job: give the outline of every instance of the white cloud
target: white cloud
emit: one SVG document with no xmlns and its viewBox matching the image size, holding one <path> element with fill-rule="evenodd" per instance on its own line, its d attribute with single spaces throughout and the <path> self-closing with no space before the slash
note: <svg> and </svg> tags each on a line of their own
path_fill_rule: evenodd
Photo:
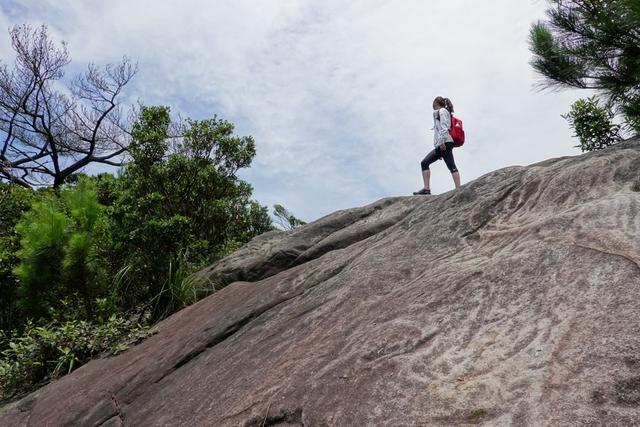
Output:
<svg viewBox="0 0 640 427">
<path fill-rule="evenodd" d="M 12 52 L 8 35 L 8 31 L 10 24 L 7 16 L 0 12 L 0 59 L 2 62 L 6 62 L 8 57 L 10 56 Z"/>
<path fill-rule="evenodd" d="M 255 136 L 259 150 L 253 167 L 242 175 L 255 186 L 257 198 L 264 204 L 282 203 L 297 215 L 309 220 L 337 209 L 358 205 L 386 195 L 409 194 L 420 187 L 419 162 L 431 147 L 431 100 L 437 95 L 450 96 L 464 121 L 470 142 L 455 153 L 458 164 L 466 181 L 503 166 L 529 163 L 557 155 L 576 154 L 566 122 L 558 116 L 567 110 L 576 93 L 536 93 L 532 87 L 536 77 L 529 64 L 527 40 L 529 24 L 544 15 L 545 2 L 531 2 L 459 0 L 446 2 L 404 1 L 247 1 L 131 1 L 87 2 L 67 0 L 20 1 L 21 8 L 4 18 L 12 22 L 45 20 L 55 34 L 67 40 L 77 63 L 115 61 L 124 53 L 139 61 L 141 70 L 136 81 L 136 95 L 146 103 L 166 103 L 179 108 L 187 116 L 209 116 L 216 113 L 238 124 L 238 132 Z M 433 173 L 433 189 L 438 192 L 453 187 L 444 163 L 435 165 Z"/>
</svg>

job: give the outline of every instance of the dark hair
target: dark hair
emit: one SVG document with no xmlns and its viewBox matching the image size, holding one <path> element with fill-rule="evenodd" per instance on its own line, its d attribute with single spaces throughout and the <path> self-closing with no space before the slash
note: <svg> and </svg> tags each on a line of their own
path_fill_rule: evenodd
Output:
<svg viewBox="0 0 640 427">
<path fill-rule="evenodd" d="M 437 104 L 442 108 L 446 108 L 450 113 L 454 113 L 454 107 L 450 99 L 448 98 L 444 98 L 440 96 L 439 96 L 434 99 L 434 105 Z"/>
</svg>

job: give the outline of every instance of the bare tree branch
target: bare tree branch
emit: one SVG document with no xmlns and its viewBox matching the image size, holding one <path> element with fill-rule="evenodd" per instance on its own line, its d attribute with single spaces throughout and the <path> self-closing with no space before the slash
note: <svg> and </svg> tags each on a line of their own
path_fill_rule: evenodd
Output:
<svg viewBox="0 0 640 427">
<path fill-rule="evenodd" d="M 75 77 L 66 88 L 59 84 L 70 61 L 66 44 L 56 45 L 50 39 L 45 26 L 33 28 L 28 25 L 21 25 L 10 29 L 12 47 L 16 54 L 14 66 L 11 70 L 4 64 L 0 64 L 0 179 L 13 181 L 23 185 L 39 185 L 47 183 L 59 186 L 71 175 L 92 163 L 102 163 L 116 166 L 120 165 L 130 138 L 131 117 L 123 117 L 120 102 L 120 96 L 137 71 L 137 66 L 124 56 L 120 62 L 101 68 L 94 64 L 89 64 L 85 73 Z"/>
</svg>

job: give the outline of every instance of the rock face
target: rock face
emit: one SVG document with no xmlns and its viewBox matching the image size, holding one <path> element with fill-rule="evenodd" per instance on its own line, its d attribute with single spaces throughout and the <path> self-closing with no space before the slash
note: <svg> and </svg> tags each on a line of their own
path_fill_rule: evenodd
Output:
<svg viewBox="0 0 640 427">
<path fill-rule="evenodd" d="M 389 198 L 362 208 L 337 212 L 292 232 L 271 233 L 258 238 L 239 252 L 200 274 L 235 283 L 157 325 L 158 333 L 120 355 L 98 359 L 2 410 L 0 425 L 263 426 L 350 426 L 499 425 L 639 425 L 640 415 L 640 141 L 629 141 L 603 151 L 495 171 L 463 187 L 461 191 L 436 196 Z"/>
</svg>

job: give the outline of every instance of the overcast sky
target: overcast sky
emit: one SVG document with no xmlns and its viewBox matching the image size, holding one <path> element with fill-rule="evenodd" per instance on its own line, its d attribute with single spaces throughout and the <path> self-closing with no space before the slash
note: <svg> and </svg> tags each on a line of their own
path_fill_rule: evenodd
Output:
<svg viewBox="0 0 640 427">
<path fill-rule="evenodd" d="M 432 99 L 440 94 L 451 98 L 467 132 L 467 144 L 454 152 L 464 183 L 504 166 L 531 164 L 551 157 L 580 154 L 565 120 L 560 117 L 581 92 L 540 92 L 535 85 L 540 79 L 531 68 L 527 40 L 530 23 L 544 17 L 545 0 L 450 0 L 444 1 L 390 0 L 201 0 L 0 0 L 0 30 L 20 23 L 47 24 L 54 39 L 67 41 L 75 70 L 92 63 L 117 62 L 124 54 L 138 62 L 140 71 L 127 92 L 131 102 L 168 105 L 186 117 L 207 118 L 216 114 L 236 124 L 237 134 L 254 136 L 258 152 L 251 168 L 240 175 L 254 186 L 256 199 L 264 205 L 283 204 L 297 216 L 309 221 L 336 210 L 363 205 L 387 196 L 407 195 L 422 187 L 419 163 L 432 147 Z M 437 193 L 448 191 L 454 186 L 443 161 L 432 166 L 432 190 Z M 8 58 L 10 47 L 6 31 L 0 37 L 0 58 Z"/>
</svg>

